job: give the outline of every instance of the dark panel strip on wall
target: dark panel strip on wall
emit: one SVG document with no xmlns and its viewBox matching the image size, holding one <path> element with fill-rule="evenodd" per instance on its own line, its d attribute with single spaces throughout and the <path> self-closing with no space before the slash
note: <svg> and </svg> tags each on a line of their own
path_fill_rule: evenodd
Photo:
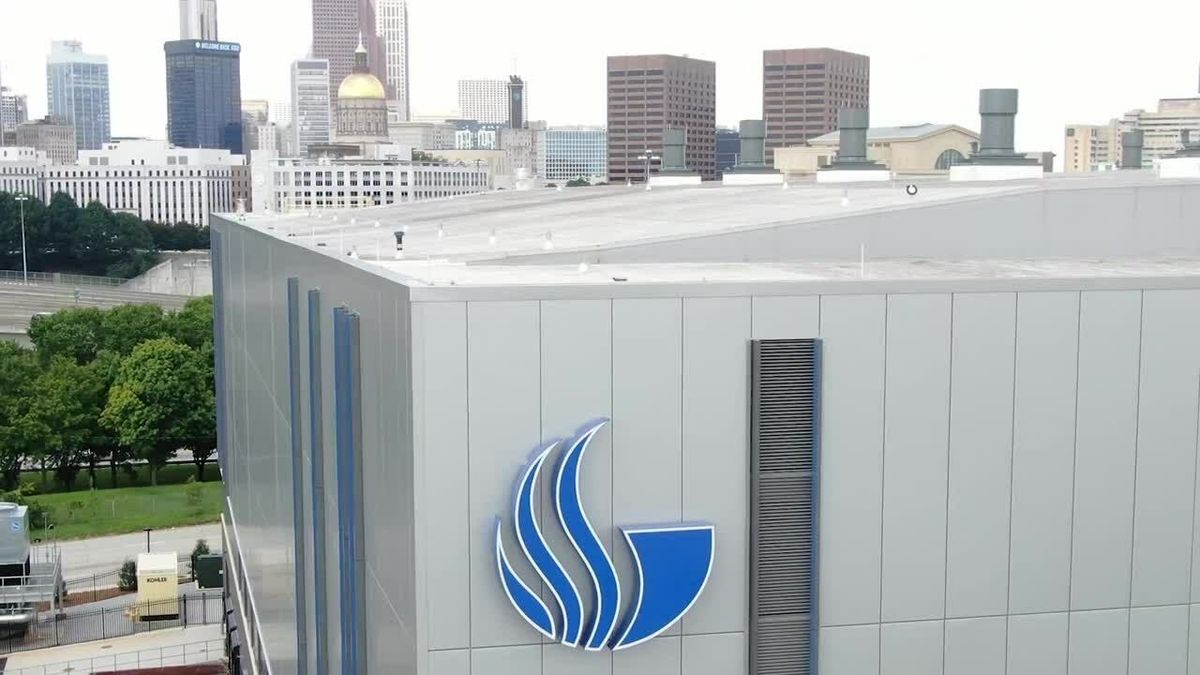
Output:
<svg viewBox="0 0 1200 675">
<path fill-rule="evenodd" d="M 294 578 L 297 644 L 297 675 L 307 675 L 308 667 L 306 548 L 304 530 L 304 476 L 302 416 L 301 412 L 300 317 L 299 280 L 295 277 L 289 277 L 287 283 L 289 412 L 290 439 L 291 443 L 294 553 Z"/>
<path fill-rule="evenodd" d="M 820 341 L 816 339 L 754 340 L 751 345 L 751 458 L 750 495 L 751 502 L 749 668 L 750 675 L 817 674 L 817 589 L 818 533 Z"/>
<path fill-rule="evenodd" d="M 211 233 L 210 251 L 213 282 L 213 292 L 214 314 L 213 318 L 214 344 L 214 383 L 216 401 L 217 451 L 218 467 L 224 480 L 228 481 L 232 479 L 228 471 L 228 459 L 230 451 L 227 433 L 227 379 L 225 369 L 225 334 L 223 233 L 214 229 Z"/>
<path fill-rule="evenodd" d="M 366 653 L 364 588 L 365 584 L 365 555 L 363 537 L 361 444 L 361 387 L 359 341 L 359 316 L 347 309 L 338 307 L 334 310 L 335 402 L 339 544 L 338 554 L 339 566 L 341 653 L 341 673 L 363 673 Z"/>
<path fill-rule="evenodd" d="M 326 556 L 326 532 L 324 475 L 325 469 L 323 377 L 321 306 L 319 289 L 308 290 L 309 421 L 310 427 L 311 491 L 313 559 L 315 669 L 316 675 L 326 675 L 329 671 L 327 642 L 328 638 L 326 604 L 327 593 Z"/>
</svg>

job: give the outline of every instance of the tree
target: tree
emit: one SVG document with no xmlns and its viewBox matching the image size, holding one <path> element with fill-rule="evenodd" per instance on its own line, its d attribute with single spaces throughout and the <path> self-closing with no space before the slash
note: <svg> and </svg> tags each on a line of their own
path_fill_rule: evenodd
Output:
<svg viewBox="0 0 1200 675">
<path fill-rule="evenodd" d="M 99 427 L 99 418 L 105 406 L 110 382 L 103 370 L 94 363 L 81 365 L 71 359 L 58 357 L 35 380 L 29 415 L 32 421 L 45 427 L 45 457 L 54 469 L 57 478 L 69 492 L 74 488 L 75 481 L 83 465 L 88 466 L 91 489 L 95 489 L 95 467 L 108 454 L 113 438 Z"/>
<path fill-rule="evenodd" d="M 570 180 L 566 183 L 567 187 L 572 187 L 591 186 L 590 180 L 586 177 L 578 177 Z"/>
<path fill-rule="evenodd" d="M 195 351 L 171 338 L 159 338 L 142 343 L 123 361 L 115 382 L 110 389 L 107 404 L 101 418 L 101 424 L 114 431 L 120 442 L 135 449 L 149 465 L 152 485 L 157 485 L 158 472 L 181 446 L 194 442 L 194 435 L 203 428 L 215 409 L 215 400 L 202 359 Z"/>
<path fill-rule="evenodd" d="M 213 300 L 211 296 L 189 299 L 182 309 L 165 318 L 165 334 L 190 347 L 198 350 L 213 340 Z"/>
<path fill-rule="evenodd" d="M 0 478 L 7 489 L 16 489 L 22 465 L 27 456 L 43 447 L 46 430 L 31 419 L 28 413 L 32 396 L 33 384 L 37 376 L 38 365 L 32 352 L 13 343 L 0 341 Z"/>
<path fill-rule="evenodd" d="M 29 330 L 29 335 L 37 350 L 37 354 L 43 363 L 48 363 L 55 358 L 63 357 L 71 359 L 80 364 L 88 363 L 94 359 L 101 346 L 101 335 L 105 312 L 96 308 L 72 308 L 61 310 L 51 315 L 41 315 L 33 317 Z"/>
<path fill-rule="evenodd" d="M 125 305 L 109 309 L 103 313 L 100 329 L 100 347 L 124 356 L 130 354 L 136 347 L 144 342 L 167 335 L 167 327 L 162 308 L 156 305 Z"/>
</svg>

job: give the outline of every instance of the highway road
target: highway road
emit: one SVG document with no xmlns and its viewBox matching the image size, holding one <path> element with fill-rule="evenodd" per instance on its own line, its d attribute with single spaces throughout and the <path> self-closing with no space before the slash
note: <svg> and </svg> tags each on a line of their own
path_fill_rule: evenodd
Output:
<svg viewBox="0 0 1200 675">
<path fill-rule="evenodd" d="M 23 335 L 28 327 L 32 317 L 40 313 L 52 313 L 60 309 L 71 307 L 96 307 L 107 308 L 127 304 L 156 304 L 168 310 L 179 309 L 189 298 L 185 296 L 155 294 L 94 286 L 74 286 L 67 284 L 24 284 L 17 282 L 0 282 L 0 339 Z"/>
</svg>

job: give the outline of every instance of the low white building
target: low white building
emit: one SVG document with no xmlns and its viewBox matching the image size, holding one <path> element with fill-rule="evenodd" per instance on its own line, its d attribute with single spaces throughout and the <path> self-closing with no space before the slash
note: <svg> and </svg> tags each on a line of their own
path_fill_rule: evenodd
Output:
<svg viewBox="0 0 1200 675">
<path fill-rule="evenodd" d="M 233 167 L 246 164 L 244 156 L 231 154 L 228 150 L 177 148 L 162 140 L 124 140 L 104 144 L 100 150 L 81 151 L 76 165 L 50 165 L 30 148 L 6 148 L 14 152 L 11 157 L 0 156 L 0 191 L 24 191 L 48 202 L 55 193 L 66 193 L 82 206 L 95 201 L 115 211 L 131 213 L 145 220 L 167 224 L 187 223 L 207 226 L 210 212 L 230 212 L 235 210 L 233 176 Z"/>
<path fill-rule="evenodd" d="M 485 192 L 490 190 L 491 172 L 488 164 L 435 164 L 392 159 L 324 159 L 320 160 L 269 157 L 264 154 L 261 158 L 256 156 L 252 168 L 253 205 L 255 213 L 304 211 L 387 205 Z"/>
</svg>

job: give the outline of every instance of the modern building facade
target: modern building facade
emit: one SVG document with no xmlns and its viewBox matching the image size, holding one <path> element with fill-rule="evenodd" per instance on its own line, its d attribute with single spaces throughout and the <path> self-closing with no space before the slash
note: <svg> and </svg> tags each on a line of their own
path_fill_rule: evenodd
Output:
<svg viewBox="0 0 1200 675">
<path fill-rule="evenodd" d="M 715 142 L 715 111 L 716 89 L 715 62 L 669 55 L 610 56 L 607 62 L 607 82 L 608 180 L 623 183 L 630 180 L 640 182 L 646 179 L 646 161 L 638 158 L 648 153 L 655 156 L 661 155 L 663 130 L 668 128 L 685 129 L 685 160 L 688 169 L 699 173 L 707 180 L 716 179 Z M 658 163 L 651 162 L 650 173 L 657 173 Z"/>
<path fill-rule="evenodd" d="M 875 127 L 867 130 L 867 159 L 878 163 L 896 175 L 946 175 L 952 166 L 963 163 L 978 147 L 980 134 L 956 125 L 926 123 L 896 127 Z M 774 168 L 789 177 L 811 176 L 823 167 L 828 167 L 837 155 L 840 147 L 839 132 L 833 132 L 809 140 L 806 145 L 778 148 L 774 156 Z"/>
<path fill-rule="evenodd" d="M 310 146 L 328 144 L 332 137 L 332 105 L 329 61 L 321 59 L 304 59 L 293 62 L 291 70 L 291 94 L 292 127 L 298 156 L 306 156 Z"/>
<path fill-rule="evenodd" d="M 501 128 L 499 134 L 499 148 L 505 152 L 508 164 L 514 172 L 530 176 L 537 175 L 539 164 L 539 159 L 542 155 L 541 143 L 544 139 L 545 122 L 540 121 L 529 124 L 526 128 Z"/>
<path fill-rule="evenodd" d="M 388 133 L 390 141 L 395 144 L 409 147 L 419 151 L 431 151 L 454 148 L 458 131 L 454 124 L 430 122 L 410 122 L 391 123 L 388 127 Z"/>
<path fill-rule="evenodd" d="M 381 54 L 386 60 L 386 83 L 400 121 L 408 121 L 411 116 L 411 100 L 409 88 L 409 52 L 407 0 L 378 0 L 376 11 L 377 31 L 383 43 L 384 50 Z"/>
<path fill-rule="evenodd" d="M 526 83 L 517 76 L 512 76 L 515 80 L 498 80 L 476 79 L 459 80 L 457 85 L 458 97 L 458 107 L 462 118 L 469 119 L 485 124 L 503 124 L 522 129 L 523 124 L 513 124 L 514 120 L 521 122 L 528 122 L 528 104 Z"/>
<path fill-rule="evenodd" d="M 51 164 L 74 164 L 78 158 L 77 135 L 73 126 L 62 119 L 50 117 L 34 120 L 17 126 L 15 134 L 15 145 L 34 149 L 44 154 Z"/>
<path fill-rule="evenodd" d="M 198 40 L 215 42 L 219 41 L 217 15 L 217 0 L 179 0 L 180 22 L 179 40 Z"/>
<path fill-rule="evenodd" d="M 111 139 L 111 128 L 108 61 L 106 56 L 83 53 L 82 43 L 77 41 L 57 41 L 51 43 L 51 51 L 47 59 L 47 79 L 48 115 L 70 122 L 75 130 L 77 147 L 82 150 L 96 150 Z"/>
<path fill-rule="evenodd" d="M 228 494 L 225 528 L 226 576 L 241 655 L 264 672 L 412 673 L 416 675 L 765 675 L 779 673 L 830 675 L 1184 675 L 1200 649 L 1194 557 L 1200 352 L 1200 253 L 1189 216 L 1200 206 L 1200 182 L 1126 173 L 991 185 L 922 184 L 918 199 L 888 185 L 853 190 L 815 185 L 800 192 L 764 186 L 511 192 L 310 217 L 218 219 L 214 232 L 217 376 L 221 469 Z M 671 627 L 627 649 L 625 638 L 651 621 Z M 682 609 L 666 600 L 699 587 L 693 603 Z"/>
<path fill-rule="evenodd" d="M 487 164 L 453 165 L 406 161 L 354 159 L 318 161 L 290 158 L 277 158 L 269 161 L 263 169 L 255 164 L 253 181 L 265 197 L 254 200 L 257 212 L 289 213 L 339 209 L 354 209 L 460 196 L 489 191 L 490 187 L 490 172 Z M 389 230 L 378 234 L 388 237 L 383 249 L 390 256 L 395 247 Z"/>
<path fill-rule="evenodd" d="M 603 127 L 585 126 L 567 127 L 549 127 L 542 132 L 538 147 L 538 176 L 548 182 L 562 183 L 581 178 L 594 182 L 601 182 L 607 179 L 607 133 Z"/>
<path fill-rule="evenodd" d="M 869 108 L 870 60 L 868 56 L 827 48 L 763 50 L 763 118 L 767 125 L 766 162 L 771 164 L 775 148 L 802 144 L 807 140 L 837 130 L 838 110 L 843 107 Z"/>
<path fill-rule="evenodd" d="M 243 152 L 243 122 L 240 71 L 240 45 L 236 43 L 184 40 L 164 43 L 166 62 L 168 141 L 174 145 L 186 148 L 221 148 L 238 155 Z"/>
<path fill-rule="evenodd" d="M 1106 125 L 1068 125 L 1065 130 L 1064 157 L 1064 170 L 1068 173 L 1081 173 L 1115 169 L 1120 166 L 1121 157 L 1120 126 L 1117 119 Z"/>
<path fill-rule="evenodd" d="M 336 96 L 336 87 L 353 71 L 355 46 L 363 43 L 371 54 L 385 54 L 384 39 L 379 30 L 379 0 L 312 0 L 313 39 L 311 58 L 328 61 L 330 81 L 328 89 L 330 101 Z M 371 64 L 372 74 L 382 82 L 389 83 L 386 59 L 376 59 Z"/>
<path fill-rule="evenodd" d="M 79 152 L 78 162 L 69 165 L 49 163 L 41 152 L 26 148 L 10 162 L 0 161 L 0 190 L 15 179 L 21 181 L 26 191 L 48 203 L 55 193 L 65 193 L 81 205 L 96 201 L 115 211 L 132 213 L 143 219 L 165 224 L 189 223 L 196 225 L 208 225 L 211 212 L 231 212 L 235 211 L 234 169 L 245 162 L 243 157 L 230 154 L 227 150 L 175 148 L 164 141 L 142 140 L 123 140 L 109 143 L 99 150 Z"/>
<path fill-rule="evenodd" d="M 45 166 L 48 162 L 45 153 L 30 147 L 14 146 L 0 147 L 0 192 L 15 194 L 40 195 L 39 182 Z"/>
</svg>

